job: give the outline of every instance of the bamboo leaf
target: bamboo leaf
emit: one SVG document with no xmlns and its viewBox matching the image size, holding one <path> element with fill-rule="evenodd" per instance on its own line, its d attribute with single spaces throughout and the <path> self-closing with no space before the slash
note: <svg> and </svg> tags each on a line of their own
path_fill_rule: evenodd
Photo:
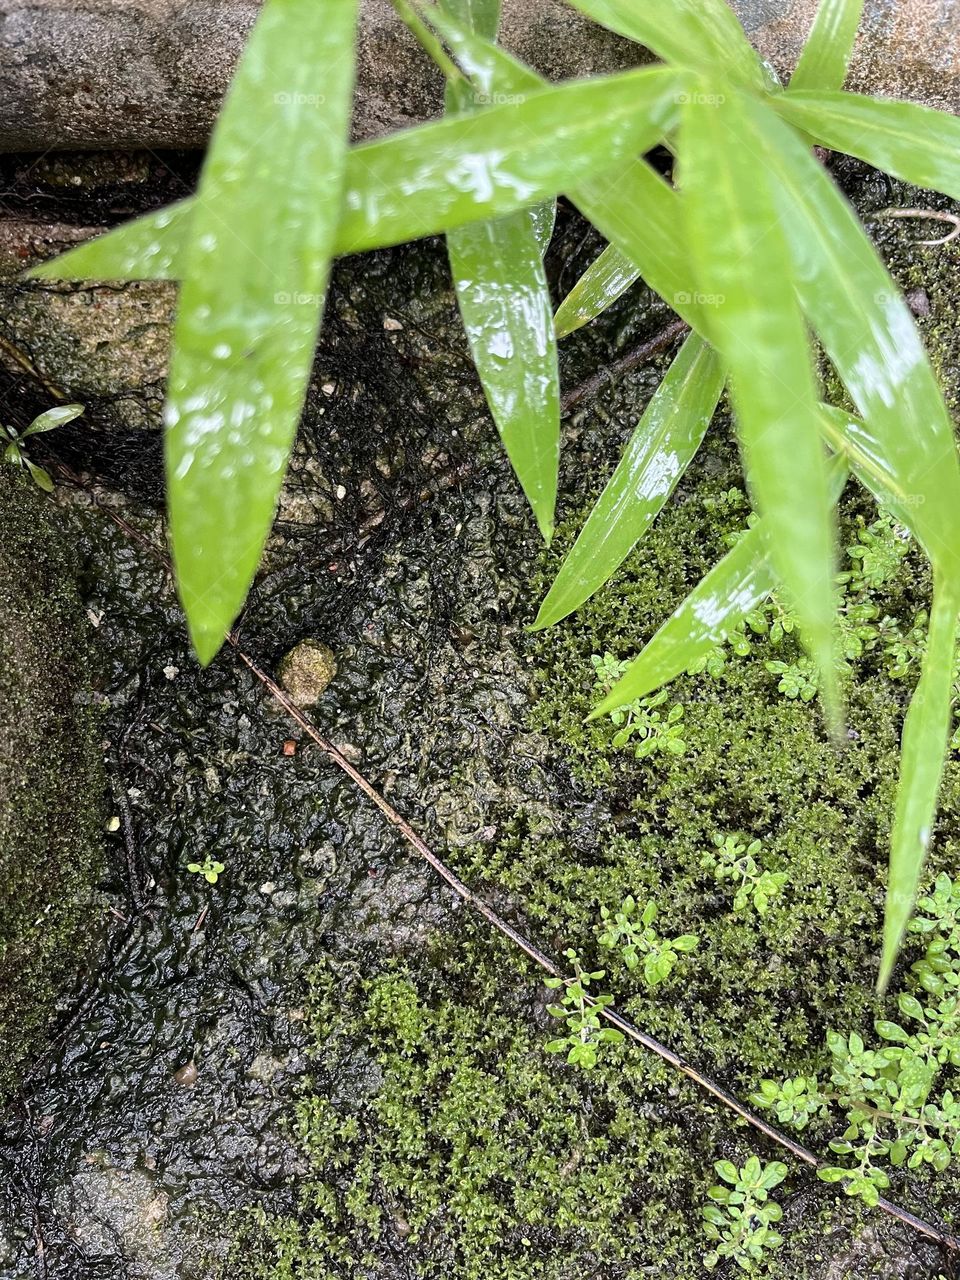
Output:
<svg viewBox="0 0 960 1280">
<path fill-rule="evenodd" d="M 619 463 L 581 531 L 540 608 L 534 627 L 539 630 L 567 616 L 609 579 L 649 527 L 669 497 L 698 448 L 712 418 L 722 390 L 723 374 L 719 361 L 702 338 L 688 337 L 647 407 Z"/>
<path fill-rule="evenodd" d="M 82 404 L 70 403 L 55 406 L 43 412 L 33 419 L 20 434 L 20 439 L 24 440 L 33 435 L 47 432 L 65 424 L 80 416 L 86 411 Z"/>
<path fill-rule="evenodd" d="M 593 319 L 620 297 L 640 277 L 640 271 L 617 245 L 608 245 L 578 280 L 571 291 L 567 294 L 554 317 L 557 339 L 563 338 Z"/>
<path fill-rule="evenodd" d="M 886 990 L 904 930 L 908 922 L 931 835 L 949 731 L 959 595 L 953 584 L 947 585 L 936 581 L 927 642 L 919 683 L 909 706 L 903 729 L 900 775 L 894 824 L 885 915 L 883 949 L 878 983 L 880 991 Z"/>
<path fill-rule="evenodd" d="M 559 377 L 550 292 L 546 277 L 535 215 L 523 209 L 504 218 L 471 224 L 448 233 L 447 245 L 457 299 L 473 358 L 494 420 L 514 470 L 533 511 L 545 542 L 552 539 L 560 453 L 560 408 Z M 447 82 L 447 101 L 454 110 L 471 110 L 473 92 L 467 80 Z"/>
<path fill-rule="evenodd" d="M 343 202 L 335 234 L 335 256 L 386 246 L 450 230 L 474 221 L 497 217 L 534 205 L 653 146 L 674 123 L 682 74 L 654 66 L 611 76 L 532 90 L 474 114 L 453 116 L 353 148 L 347 158 Z M 31 273 L 35 278 L 175 278 L 183 272 L 179 257 L 189 213 L 185 201 L 68 252 Z"/>
<path fill-rule="evenodd" d="M 845 80 L 863 10 L 864 0 L 821 0 L 813 25 L 789 84 L 790 90 L 840 90 Z"/>
<path fill-rule="evenodd" d="M 796 283 L 802 306 L 870 432 L 870 450 L 886 469 L 903 508 L 900 517 L 915 533 L 932 563 L 953 582 L 960 582 L 960 471 L 951 423 L 938 386 L 909 309 L 866 236 L 856 216 L 823 169 L 789 127 L 771 130 L 770 146 L 756 159 L 774 178 L 779 211 L 793 258 Z"/>
<path fill-rule="evenodd" d="M 742 534 L 731 551 L 706 575 L 650 640 L 619 681 L 589 716 L 590 720 L 601 717 L 653 692 L 686 670 L 720 643 L 777 587 L 777 578 L 768 557 L 769 522 L 761 520 Z M 827 469 L 831 503 L 836 503 L 847 481 L 847 467 L 840 459 L 835 459 Z"/>
<path fill-rule="evenodd" d="M 917 104 L 836 91 L 796 92 L 792 89 L 772 100 L 778 114 L 822 146 L 852 155 L 910 184 L 940 191 L 955 199 L 960 199 L 960 117 Z"/>
<path fill-rule="evenodd" d="M 768 171 L 759 161 L 770 144 L 769 125 L 784 128 L 764 104 L 731 90 L 713 103 L 705 92 L 692 95 L 683 113 L 678 150 L 681 160 L 680 186 L 687 213 L 688 237 L 699 284 L 709 305 L 703 307 L 708 333 L 729 368 L 739 438 L 756 507 L 767 521 L 771 558 L 799 620 L 804 641 L 820 667 L 828 708 L 836 703 L 832 631 L 835 614 L 833 523 L 828 495 L 812 355 L 799 305 L 789 284 L 791 264 Z"/>
<path fill-rule="evenodd" d="M 218 650 L 247 593 L 270 526 L 311 367 L 339 209 L 352 95 L 356 0 L 268 0 L 250 38 L 218 122 L 204 167 L 184 254 L 184 276 L 174 334 L 167 402 L 166 463 L 173 557 L 193 643 L 201 662 L 207 663 Z M 318 82 L 325 86 L 321 100 L 314 90 Z"/>
<path fill-rule="evenodd" d="M 673 0 L 669 3 L 652 3 L 647 0 L 571 0 L 572 4 L 596 22 L 624 37 L 639 43 L 662 59 L 680 66 L 716 74 L 719 67 L 732 79 L 742 81 L 756 88 L 770 88 L 769 76 L 726 0 Z"/>
</svg>

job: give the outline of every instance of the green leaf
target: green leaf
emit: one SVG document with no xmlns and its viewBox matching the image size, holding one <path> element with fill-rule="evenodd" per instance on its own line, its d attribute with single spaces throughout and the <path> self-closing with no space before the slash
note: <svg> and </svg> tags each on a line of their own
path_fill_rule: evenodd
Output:
<svg viewBox="0 0 960 1280">
<path fill-rule="evenodd" d="M 835 91 L 795 92 L 791 90 L 772 99 L 778 114 L 822 146 L 852 155 L 910 184 L 939 191 L 960 200 L 960 117 L 912 103 Z"/>
<path fill-rule="evenodd" d="M 673 124 L 682 77 L 666 68 L 656 67 L 527 91 L 522 101 L 511 101 L 467 115 L 453 116 L 353 148 L 348 155 L 343 187 L 343 201 L 333 247 L 334 255 L 360 252 L 450 230 L 473 221 L 497 217 L 536 204 L 654 145 Z M 181 250 L 192 203 L 186 202 L 122 227 L 31 272 L 35 278 L 175 278 L 182 273 Z"/>
<path fill-rule="evenodd" d="M 551 541 L 557 490 L 560 443 L 560 405 L 559 378 L 551 299 L 535 222 L 529 211 L 523 210 L 503 218 L 472 224 L 448 233 L 447 245 L 458 303 L 474 361 L 493 417 L 514 470 L 530 504 L 545 542 Z M 473 92 L 466 81 L 448 83 L 448 105 L 469 111 Z"/>
<path fill-rule="evenodd" d="M 803 47 L 799 61 L 789 83 L 790 90 L 841 89 L 844 82 L 862 14 L 864 0 L 821 0 L 811 31 Z"/>
<path fill-rule="evenodd" d="M 902 741 L 900 773 L 893 832 L 884 927 L 883 949 L 878 986 L 881 991 L 887 987 L 903 932 L 906 928 L 930 839 L 951 720 L 952 682 L 960 593 L 955 586 L 935 579 L 927 645 L 922 664 L 921 675 L 905 719 Z"/>
<path fill-rule="evenodd" d="M 33 435 L 50 431 L 71 421 L 82 415 L 85 410 L 83 405 L 74 403 L 52 407 L 34 418 L 30 423 L 20 434 L 20 439 L 24 440 Z"/>
<path fill-rule="evenodd" d="M 22 456 L 22 460 L 35 484 L 39 488 L 45 492 L 50 493 L 54 492 L 54 483 L 48 472 L 43 468 L 35 464 L 26 456 Z"/>
<path fill-rule="evenodd" d="M 244 600 L 269 530 L 311 369 L 338 216 L 352 95 L 356 0 L 268 0 L 246 47 L 213 136 L 201 178 L 184 255 L 184 275 L 174 332 L 166 410 L 166 463 L 173 557 L 193 643 L 202 664 L 213 659 Z"/>
<path fill-rule="evenodd" d="M 479 35 L 490 40 L 496 40 L 500 17 L 501 0 L 438 0 L 441 8 Z"/>
<path fill-rule="evenodd" d="M 809 340 L 797 300 L 787 283 L 792 265 L 780 221 L 765 154 L 776 149 L 785 126 L 761 103 L 731 90 L 712 104 L 705 93 L 693 95 L 684 109 L 680 132 L 681 189 L 686 207 L 689 243 L 701 290 L 712 303 L 703 308 L 707 331 L 729 368 L 739 438 L 756 507 L 767 520 L 769 554 L 790 603 L 800 620 L 802 638 L 819 666 L 828 710 L 838 714 L 833 637 L 835 610 L 833 524 L 819 424 L 819 404 Z"/>
<path fill-rule="evenodd" d="M 688 337 L 647 407 L 617 467 L 592 511 L 540 608 L 534 627 L 538 629 L 551 625 L 570 613 L 607 581 L 649 527 L 669 497 L 695 453 L 711 420 L 724 383 L 720 362 L 702 338 Z"/>
<path fill-rule="evenodd" d="M 640 277 L 640 271 L 617 245 L 608 245 L 579 279 L 560 305 L 554 317 L 557 339 L 563 338 L 593 319 L 621 296 Z"/>
<path fill-rule="evenodd" d="M 589 719 L 598 718 L 649 694 L 681 673 L 722 641 L 776 587 L 776 577 L 767 560 L 766 523 L 762 520 L 741 535 L 734 547 L 701 581 L 651 639 L 620 680 L 592 712 Z M 848 472 L 840 460 L 834 460 L 829 470 L 832 500 L 835 504 L 846 482 Z"/>
<path fill-rule="evenodd" d="M 672 0 L 668 3 L 654 3 L 642 0 L 571 0 L 574 6 L 605 27 L 642 45 L 667 62 L 716 74 L 719 67 L 730 79 L 744 81 L 756 88 L 770 88 L 770 79 L 733 12 L 725 0 Z"/>
<path fill-rule="evenodd" d="M 960 473 L 952 426 L 934 375 L 907 306 L 846 201 L 800 139 L 788 129 L 777 130 L 777 146 L 765 152 L 764 164 L 775 177 L 779 211 L 793 258 L 797 288 L 805 312 L 868 427 L 875 459 L 879 459 L 911 514 L 911 526 L 932 562 L 953 580 L 960 582 Z"/>
</svg>

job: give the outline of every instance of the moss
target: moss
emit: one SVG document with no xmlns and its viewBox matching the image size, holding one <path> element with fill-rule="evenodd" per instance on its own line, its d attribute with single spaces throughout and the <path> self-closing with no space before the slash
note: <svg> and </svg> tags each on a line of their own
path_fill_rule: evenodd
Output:
<svg viewBox="0 0 960 1280">
<path fill-rule="evenodd" d="M 0 1098 L 10 1091 L 24 1058 L 37 1047 L 50 1021 L 58 994 L 73 979 L 91 950 L 93 887 L 100 865 L 102 773 L 93 717 L 83 693 L 90 662 L 83 642 L 83 613 L 77 594 L 70 546 L 48 500 L 8 468 L 0 468 L 0 691 L 3 709 L 0 732 L 0 1033 L 5 1048 L 0 1071 Z"/>
</svg>

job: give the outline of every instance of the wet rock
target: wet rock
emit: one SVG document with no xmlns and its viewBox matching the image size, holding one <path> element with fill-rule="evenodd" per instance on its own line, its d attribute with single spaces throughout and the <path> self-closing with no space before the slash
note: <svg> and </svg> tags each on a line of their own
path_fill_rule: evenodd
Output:
<svg viewBox="0 0 960 1280">
<path fill-rule="evenodd" d="M 282 658 L 278 666 L 278 681 L 297 706 L 305 708 L 315 705 L 320 699 L 337 672 L 336 658 L 329 646 L 315 639 L 304 639 Z"/>
<path fill-rule="evenodd" d="M 10 466 L 0 465 L 0 1039 L 5 1045 L 0 1071 L 0 1098 L 18 1081 L 25 1054 L 38 1046 L 52 1016 L 60 989 L 74 980 L 84 964 L 97 960 L 94 884 L 102 861 L 103 780 L 90 687 L 90 657 L 86 645 L 86 621 L 78 595 L 71 541 L 77 536 L 67 517 Z"/>
<path fill-rule="evenodd" d="M 163 1264 L 167 1261 L 163 1230 L 168 1210 L 167 1194 L 158 1187 L 155 1176 L 145 1169 L 127 1170 L 113 1167 L 104 1157 L 91 1156 L 59 1199 L 58 1208 L 68 1225 L 70 1233 L 85 1255 L 114 1259 L 120 1258 L 137 1270 L 124 1273 L 138 1276 L 170 1274 Z"/>
<path fill-rule="evenodd" d="M 94 0 L 1 0 L 0 13 L 0 147 L 5 151 L 75 148 L 198 147 L 205 142 L 245 40 L 260 6 L 253 0 L 134 0 L 109 7 Z M 868 0 L 850 82 L 857 89 L 914 98 L 954 110 L 960 102 L 960 52 L 951 0 L 893 6 L 889 0 Z M 359 138 L 373 136 L 438 113 L 443 95 L 440 77 L 398 20 L 387 0 L 363 0 L 354 131 Z M 505 0 L 501 35 L 505 46 L 552 79 L 623 67 L 637 61 L 637 48 L 592 24 L 559 0 Z M 759 49 L 784 76 L 793 67 L 815 11 L 816 0 L 774 5 L 770 0 L 733 0 L 733 6 Z"/>
</svg>

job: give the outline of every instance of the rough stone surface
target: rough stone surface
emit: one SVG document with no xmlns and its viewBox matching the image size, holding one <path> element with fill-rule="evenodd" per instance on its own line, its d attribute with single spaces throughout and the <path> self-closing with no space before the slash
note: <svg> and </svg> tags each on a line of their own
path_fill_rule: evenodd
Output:
<svg viewBox="0 0 960 1280">
<path fill-rule="evenodd" d="M 202 147 L 259 6 L 247 0 L 0 0 L 0 151 L 43 150 L 50 148 Z M 867 0 L 863 29 L 850 81 L 853 88 L 914 98 L 954 110 L 960 105 L 960 56 L 954 0 Z M 354 133 L 361 139 L 438 113 L 441 103 L 440 78 L 396 17 L 388 0 L 363 0 Z M 505 0 L 501 35 L 504 45 L 553 79 L 618 68 L 636 60 L 636 47 L 589 23 L 562 0 Z M 790 71 L 813 16 L 817 1 L 733 0 L 733 6 L 759 50 L 783 73 Z"/>
<path fill-rule="evenodd" d="M 280 683 L 295 704 L 301 707 L 313 707 L 320 699 L 338 670 L 334 653 L 325 643 L 309 638 L 297 644 L 280 662 L 278 672 Z"/>
<path fill-rule="evenodd" d="M 89 656 L 83 641 L 83 616 L 73 575 L 75 569 L 50 504 L 24 477 L 5 465 L 0 468 L 0 840 L 0 1040 L 5 1044 L 0 1069 L 0 1099 L 17 1083 L 25 1056 L 37 1046 L 48 1024 L 63 983 L 74 979 L 83 955 L 92 962 L 98 950 L 93 942 L 93 883 L 99 871 L 102 779 L 87 690 Z"/>
</svg>

